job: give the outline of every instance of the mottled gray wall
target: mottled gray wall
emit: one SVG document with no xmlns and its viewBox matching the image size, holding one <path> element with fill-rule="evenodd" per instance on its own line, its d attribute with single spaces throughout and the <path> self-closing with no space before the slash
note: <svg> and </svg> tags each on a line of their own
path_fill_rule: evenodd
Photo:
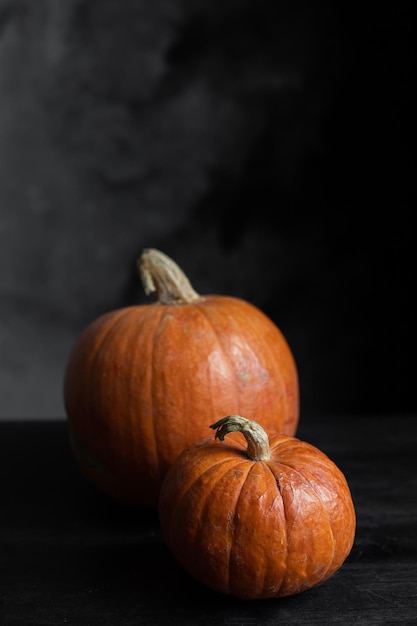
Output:
<svg viewBox="0 0 417 626">
<path fill-rule="evenodd" d="M 410 301 L 412 231 L 408 221 L 415 198 L 408 145 L 403 136 L 407 129 L 416 48 L 406 18 L 379 13 L 379 22 L 352 9 L 348 14 L 325 3 L 228 0 L 221 3 L 171 0 L 65 0 L 0 0 L 0 417 L 63 417 L 62 378 L 69 347 L 87 323 L 108 309 L 145 300 L 135 272 L 135 260 L 143 247 L 156 246 L 177 259 L 199 292 L 227 293 L 248 299 L 268 313 L 286 334 L 299 364 L 303 412 L 351 412 L 409 410 L 415 403 L 407 352 L 412 343 Z"/>
</svg>

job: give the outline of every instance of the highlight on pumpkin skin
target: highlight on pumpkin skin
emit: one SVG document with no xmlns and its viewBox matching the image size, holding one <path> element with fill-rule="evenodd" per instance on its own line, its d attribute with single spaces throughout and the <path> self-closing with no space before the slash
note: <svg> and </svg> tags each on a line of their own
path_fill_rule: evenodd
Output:
<svg viewBox="0 0 417 626">
<path fill-rule="evenodd" d="M 220 419 L 209 427 L 216 430 L 215 439 L 223 441 L 226 434 L 233 432 L 239 432 L 243 434 L 248 444 L 247 454 L 250 459 L 256 461 L 263 461 L 271 459 L 271 453 L 269 445 L 269 439 L 267 434 L 263 428 L 254 420 L 250 420 L 239 415 L 233 414 Z"/>
</svg>

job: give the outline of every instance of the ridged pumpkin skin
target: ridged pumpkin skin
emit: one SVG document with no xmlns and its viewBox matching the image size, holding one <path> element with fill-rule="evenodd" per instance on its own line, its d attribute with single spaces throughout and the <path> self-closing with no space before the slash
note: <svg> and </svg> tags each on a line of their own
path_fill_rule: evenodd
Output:
<svg viewBox="0 0 417 626">
<path fill-rule="evenodd" d="M 246 301 L 228 296 L 208 295 L 189 303 L 154 303 L 128 307 L 107 313 L 94 321 L 78 338 L 68 360 L 64 382 L 64 397 L 72 449 L 84 474 L 102 490 L 124 501 L 144 506 L 156 507 L 159 489 L 166 472 L 181 451 L 207 435 L 207 425 L 226 412 L 238 412 L 257 417 L 265 428 L 294 435 L 298 424 L 299 396 L 296 365 L 290 349 L 280 330 L 264 313 Z"/>
<path fill-rule="evenodd" d="M 215 591 L 244 599 L 262 599 L 294 595 L 324 582 L 339 569 L 351 551 L 355 535 L 356 515 L 349 487 L 341 470 L 321 451 L 309 443 L 280 434 L 274 434 L 269 439 L 270 459 L 256 461 L 248 457 L 245 445 L 233 439 L 226 444 L 216 442 L 213 437 L 196 444 L 181 454 L 168 473 L 160 491 L 159 512 L 163 537 L 172 554 L 191 576 Z"/>
</svg>

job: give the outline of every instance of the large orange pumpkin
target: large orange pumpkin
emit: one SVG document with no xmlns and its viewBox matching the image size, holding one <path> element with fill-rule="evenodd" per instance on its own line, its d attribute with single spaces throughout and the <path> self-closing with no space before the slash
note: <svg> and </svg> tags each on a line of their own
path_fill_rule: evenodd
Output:
<svg viewBox="0 0 417 626">
<path fill-rule="evenodd" d="M 332 460 L 312 444 L 281 434 L 268 435 L 257 422 L 233 414 L 213 424 L 217 437 L 222 441 L 227 433 L 238 431 L 247 439 L 247 447 L 234 438 L 226 445 L 209 438 L 192 446 L 180 455 L 167 474 L 160 491 L 159 513 L 163 537 L 172 554 L 191 576 L 215 591 L 245 599 L 263 599 L 294 595 L 324 582 L 340 568 L 350 553 L 354 540 L 356 525 L 355 509 L 346 478 Z"/>
<path fill-rule="evenodd" d="M 265 428 L 289 434 L 295 433 L 299 415 L 299 390 L 296 364 L 288 343 L 276 325 L 259 309 L 242 299 L 218 295 L 199 296 L 175 262 L 157 249 L 145 249 L 137 264 L 146 293 L 156 292 L 156 302 L 131 306 L 108 312 L 91 323 L 76 341 L 68 360 L 64 383 L 64 397 L 72 449 L 84 474 L 103 491 L 129 503 L 155 507 L 161 482 L 168 469 L 181 451 L 206 434 L 206 425 L 222 414 L 240 412 L 250 417 L 256 415 Z"/>
</svg>

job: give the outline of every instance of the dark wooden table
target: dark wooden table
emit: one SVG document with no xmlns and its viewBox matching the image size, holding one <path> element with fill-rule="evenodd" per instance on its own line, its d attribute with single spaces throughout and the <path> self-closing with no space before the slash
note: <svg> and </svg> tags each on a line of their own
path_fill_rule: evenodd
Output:
<svg viewBox="0 0 417 626">
<path fill-rule="evenodd" d="M 417 525 L 416 416 L 396 416 L 301 418 L 298 436 L 321 448 L 339 465 L 349 482 L 357 513 L 357 534 L 352 552 L 340 570 L 320 586 L 287 599 L 244 602 L 212 592 L 189 578 L 173 560 L 162 542 L 156 513 L 122 506 L 99 493 L 81 476 L 68 448 L 66 421 L 24 422 L 0 422 L 0 469 L 1 483 L 0 540 L 0 626 L 58 626 L 62 624 L 78 626 L 131 626 L 173 624 L 196 626 L 291 625 L 417 625 Z"/>
</svg>

